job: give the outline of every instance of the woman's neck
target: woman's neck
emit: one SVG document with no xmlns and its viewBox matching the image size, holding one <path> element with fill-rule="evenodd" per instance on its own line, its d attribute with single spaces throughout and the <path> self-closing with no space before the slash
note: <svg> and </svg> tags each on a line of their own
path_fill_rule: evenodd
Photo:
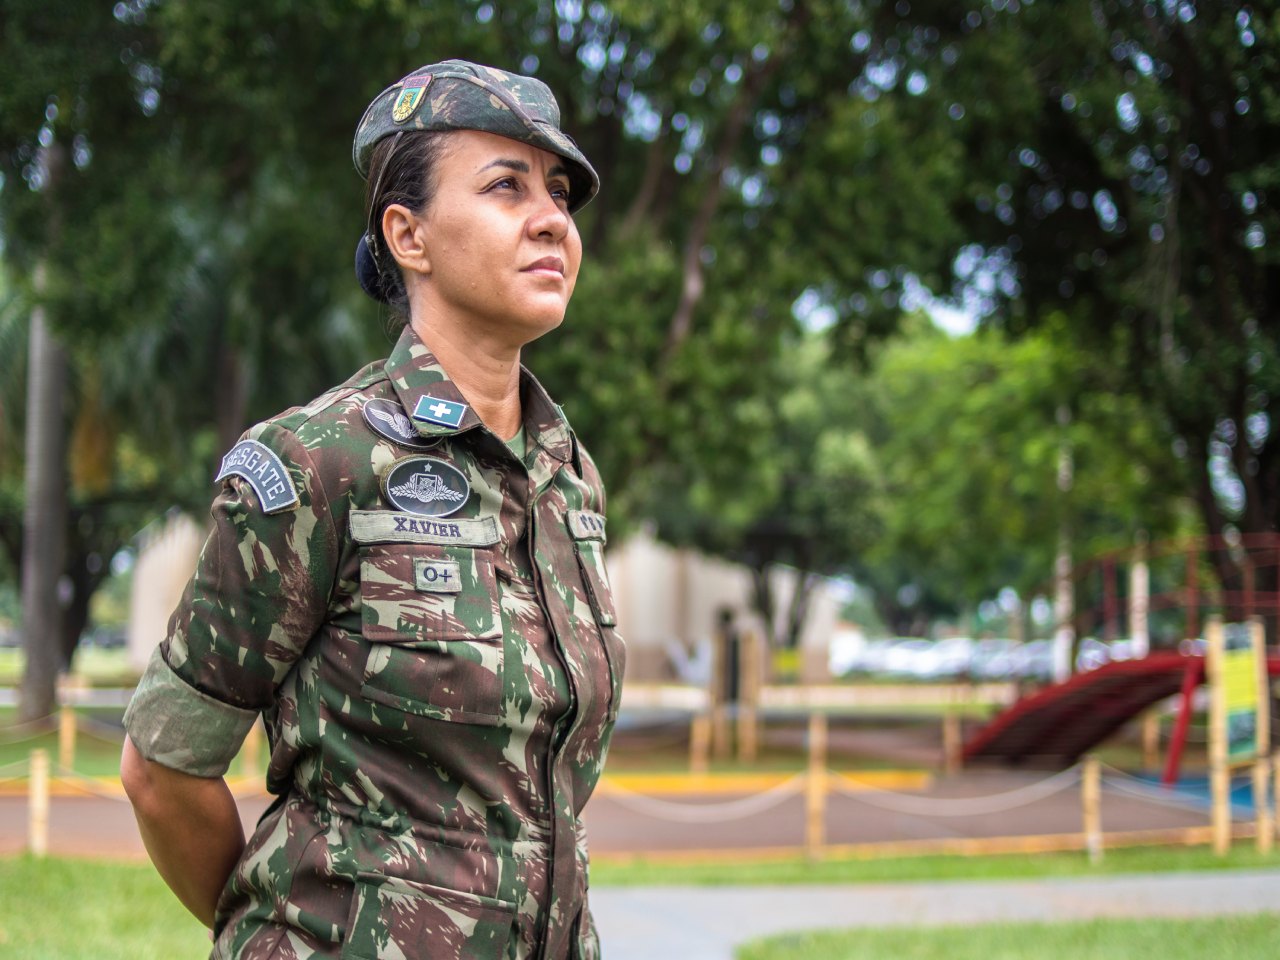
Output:
<svg viewBox="0 0 1280 960">
<path fill-rule="evenodd" d="M 471 331 L 463 331 L 448 323 L 432 322 L 415 314 L 411 324 L 415 333 L 434 356 L 489 430 L 505 441 L 515 436 L 522 425 L 522 412 L 520 399 L 520 348 L 494 342 Z"/>
</svg>

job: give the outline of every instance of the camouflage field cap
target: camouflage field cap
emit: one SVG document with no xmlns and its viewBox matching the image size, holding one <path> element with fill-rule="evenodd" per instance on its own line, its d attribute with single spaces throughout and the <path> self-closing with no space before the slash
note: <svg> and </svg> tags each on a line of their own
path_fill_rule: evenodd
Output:
<svg viewBox="0 0 1280 960">
<path fill-rule="evenodd" d="M 402 132 L 469 129 L 492 133 L 530 144 L 565 158 L 570 176 L 570 211 L 577 211 L 599 191 L 599 177 L 572 139 L 560 130 L 560 109 L 548 86 L 536 79 L 461 60 L 450 60 L 423 66 L 381 92 L 369 105 L 359 123 L 353 143 L 353 158 L 357 171 L 367 179 L 372 151 L 380 139 Z"/>
</svg>

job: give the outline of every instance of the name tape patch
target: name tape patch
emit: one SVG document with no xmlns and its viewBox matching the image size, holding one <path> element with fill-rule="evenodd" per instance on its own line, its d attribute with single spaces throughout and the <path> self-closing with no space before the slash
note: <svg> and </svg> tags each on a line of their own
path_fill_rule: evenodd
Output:
<svg viewBox="0 0 1280 960">
<path fill-rule="evenodd" d="M 460 564 L 455 561 L 444 561 L 421 558 L 414 559 L 415 584 L 418 590 L 426 592 L 443 593 L 461 593 Z"/>
<path fill-rule="evenodd" d="M 576 540 L 597 540 L 602 542 L 606 540 L 605 525 L 606 519 L 603 515 L 588 511 L 570 510 L 567 515 L 568 526 L 572 537 Z"/>
<path fill-rule="evenodd" d="M 220 482 L 233 474 L 244 479 L 254 488 L 264 513 L 271 514 L 291 508 L 298 504 L 299 497 L 288 471 L 278 456 L 269 448 L 257 440 L 247 439 L 240 442 L 225 455 L 215 482 Z"/>
<path fill-rule="evenodd" d="M 478 547 L 492 546 L 499 540 L 496 518 L 444 520 L 385 510 L 352 510 L 349 524 L 352 540 L 362 544 L 385 543 L 413 543 Z"/>
</svg>

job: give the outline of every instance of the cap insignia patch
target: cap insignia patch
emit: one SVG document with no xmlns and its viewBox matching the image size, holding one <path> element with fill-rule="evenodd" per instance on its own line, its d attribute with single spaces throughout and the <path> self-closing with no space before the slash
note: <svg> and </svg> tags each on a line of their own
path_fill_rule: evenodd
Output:
<svg viewBox="0 0 1280 960">
<path fill-rule="evenodd" d="M 452 465 L 438 458 L 415 456 L 397 460 L 382 476 L 383 495 L 395 507 L 406 512 L 422 516 L 445 517 L 454 513 L 466 503 L 470 493 L 470 485 L 465 475 Z"/>
<path fill-rule="evenodd" d="M 395 101 L 392 111 L 392 118 L 395 123 L 400 124 L 411 118 L 418 108 L 432 79 L 431 75 L 428 74 L 410 78 L 405 83 Z"/>
<path fill-rule="evenodd" d="M 459 427 L 468 409 L 466 404 L 441 399 L 428 395 L 419 398 L 412 416 L 414 420 L 455 428 Z"/>
</svg>

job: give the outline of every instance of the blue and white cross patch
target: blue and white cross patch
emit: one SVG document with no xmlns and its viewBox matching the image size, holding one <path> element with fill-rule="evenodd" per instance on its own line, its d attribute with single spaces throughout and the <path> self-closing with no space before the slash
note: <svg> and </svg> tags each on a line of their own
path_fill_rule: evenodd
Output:
<svg viewBox="0 0 1280 960">
<path fill-rule="evenodd" d="M 420 398 L 412 415 L 413 419 L 435 424 L 456 428 L 460 426 L 468 408 L 466 404 L 444 400 L 427 395 Z"/>
<path fill-rule="evenodd" d="M 270 514 L 294 507 L 300 500 L 288 471 L 276 453 L 257 440 L 247 439 L 237 444 L 223 459 L 215 482 L 219 482 L 231 475 L 240 476 L 251 484 L 257 495 L 264 513 Z"/>
</svg>

